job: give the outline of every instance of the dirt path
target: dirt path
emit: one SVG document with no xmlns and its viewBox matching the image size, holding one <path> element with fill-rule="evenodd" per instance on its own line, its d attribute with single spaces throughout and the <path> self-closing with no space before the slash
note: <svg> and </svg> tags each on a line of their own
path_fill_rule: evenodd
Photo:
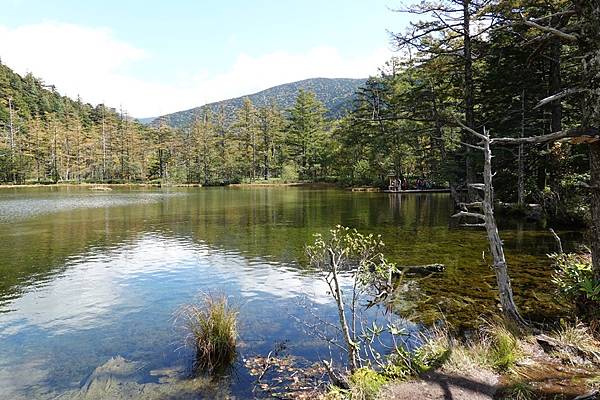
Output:
<svg viewBox="0 0 600 400">
<path fill-rule="evenodd" d="M 414 399 L 433 400 L 492 400 L 497 390 L 498 376 L 488 371 L 482 370 L 471 376 L 464 376 L 456 374 L 448 374 L 440 372 L 435 372 L 424 375 L 421 380 L 397 383 L 390 384 L 381 391 L 379 398 L 381 400 L 410 400 Z"/>
</svg>

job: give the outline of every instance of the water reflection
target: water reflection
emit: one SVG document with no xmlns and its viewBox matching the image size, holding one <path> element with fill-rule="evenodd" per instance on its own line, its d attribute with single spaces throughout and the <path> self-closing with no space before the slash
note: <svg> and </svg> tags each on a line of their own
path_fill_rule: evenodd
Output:
<svg viewBox="0 0 600 400">
<path fill-rule="evenodd" d="M 292 316 L 305 313 L 296 300 L 305 294 L 316 303 L 321 315 L 336 315 L 325 293 L 325 284 L 306 267 L 303 248 L 315 232 L 323 232 L 339 223 L 365 231 L 382 234 L 389 258 L 403 265 L 439 262 L 448 265 L 446 272 L 423 279 L 414 276 L 406 279 L 396 309 L 422 320 L 435 319 L 442 311 L 451 322 L 475 321 L 486 310 L 495 310 L 495 281 L 486 256 L 487 244 L 481 230 L 455 228 L 449 219 L 450 205 L 447 195 L 408 196 L 290 188 L 256 189 L 224 189 L 116 190 L 108 194 L 73 188 L 0 192 L 0 397 L 50 398 L 68 388 L 77 387 L 94 368 L 117 354 L 144 363 L 138 377 L 141 381 L 154 379 L 148 371 L 189 362 L 190 353 L 180 349 L 181 335 L 172 325 L 172 314 L 180 305 L 192 300 L 199 291 L 222 291 L 242 304 L 242 346 L 244 354 L 267 354 L 277 341 L 289 339 L 294 353 L 315 359 L 326 352 L 321 342 L 305 337 Z M 554 242 L 550 234 L 533 226 L 504 224 L 501 234 L 505 242 L 517 302 L 526 314 L 547 318 L 567 312 L 554 298 L 548 284 L 551 272 L 545 254 L 553 251 Z M 248 389 L 250 377 L 241 371 L 231 386 L 240 395 Z M 577 243 L 578 233 L 561 232 L 567 243 Z"/>
<path fill-rule="evenodd" d="M 328 303 L 323 282 L 308 274 L 256 258 L 250 259 L 183 238 L 168 237 L 158 233 L 148 233 L 109 249 L 95 248 L 68 259 L 62 272 L 28 287 L 19 297 L 4 305 L 5 313 L 0 320 L 0 372 L 4 394 L 35 393 L 45 387 L 64 388 L 83 379 L 96 366 L 115 354 L 130 355 L 147 363 L 146 370 L 163 367 L 167 362 L 180 362 L 173 351 L 181 344 L 181 333 L 174 330 L 171 324 L 174 311 L 182 304 L 191 301 L 199 291 L 217 291 L 226 293 L 242 305 L 242 340 L 246 341 L 245 351 L 256 353 L 266 350 L 277 340 L 291 340 L 296 353 L 308 355 L 314 353 L 315 343 L 303 343 L 298 339 L 302 332 L 295 329 L 291 316 L 302 313 L 294 299 L 301 295 L 307 295 L 316 302 L 324 305 Z"/>
</svg>

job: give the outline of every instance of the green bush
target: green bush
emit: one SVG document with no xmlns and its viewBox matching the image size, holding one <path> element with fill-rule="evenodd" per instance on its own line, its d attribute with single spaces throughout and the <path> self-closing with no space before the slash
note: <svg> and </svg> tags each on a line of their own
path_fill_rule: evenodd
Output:
<svg viewBox="0 0 600 400">
<path fill-rule="evenodd" d="M 529 384 L 525 382 L 517 382 L 504 389 L 500 398 L 503 400 L 532 400 L 535 398 L 536 394 L 533 387 Z"/>
<path fill-rule="evenodd" d="M 590 254 L 561 253 L 548 255 L 552 259 L 555 272 L 552 281 L 558 288 L 561 294 L 568 299 L 574 302 L 580 314 L 585 318 L 594 320 L 600 318 L 600 282 L 595 281 L 592 269 L 592 262 Z"/>
<path fill-rule="evenodd" d="M 351 392 L 351 398 L 354 400 L 368 400 L 375 399 L 381 387 L 387 383 L 388 379 L 383 375 L 369 368 L 359 368 L 350 376 Z"/>
<path fill-rule="evenodd" d="M 412 376 L 417 376 L 421 374 L 435 369 L 443 365 L 450 355 L 450 349 L 448 345 L 437 338 L 430 338 L 423 345 L 412 352 L 400 348 L 388 358 L 389 363 L 383 370 L 384 374 L 394 379 L 400 379 Z"/>
<path fill-rule="evenodd" d="M 353 184 L 357 185 L 361 185 L 370 184 L 372 181 L 372 169 L 367 160 L 362 159 L 357 162 L 354 166 L 353 171 Z"/>
</svg>

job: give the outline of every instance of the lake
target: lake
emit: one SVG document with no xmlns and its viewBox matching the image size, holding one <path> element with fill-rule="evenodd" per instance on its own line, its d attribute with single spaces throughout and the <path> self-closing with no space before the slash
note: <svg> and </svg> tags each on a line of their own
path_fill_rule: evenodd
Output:
<svg viewBox="0 0 600 400">
<path fill-rule="evenodd" d="M 240 306 L 240 358 L 266 354 L 279 343 L 285 342 L 289 353 L 313 362 L 329 355 L 322 341 L 306 335 L 297 320 L 307 314 L 300 300 L 308 297 L 320 314 L 336 316 L 319 275 L 307 266 L 303 247 L 319 234 L 339 224 L 382 235 L 386 256 L 401 265 L 444 263 L 447 271 L 426 276 L 405 276 L 401 295 L 395 302 L 396 310 L 414 330 L 443 316 L 454 326 L 467 329 L 480 318 L 495 310 L 495 279 L 490 263 L 484 231 L 458 227 L 450 217 L 452 209 L 448 194 L 396 194 L 353 192 L 334 189 L 287 187 L 251 188 L 117 188 L 109 192 L 95 192 L 86 187 L 53 187 L 41 188 L 0 189 L 0 398 L 52 398 L 80 387 L 96 367 L 118 355 L 138 363 L 136 381 L 158 383 L 152 371 L 178 367 L 183 375 L 194 358 L 190 350 L 182 347 L 183 334 L 174 323 L 173 313 L 182 305 L 192 302 L 200 292 L 223 293 Z M 517 304 L 526 316 L 537 320 L 555 319 L 570 311 L 555 301 L 556 296 L 550 280 L 552 273 L 546 254 L 555 251 L 555 242 L 548 231 L 534 224 L 500 219 L 499 223 L 506 250 Z M 241 398 L 251 397 L 253 379 L 240 361 L 227 384 L 230 391 Z M 559 231 L 568 248 L 582 239 L 579 232 Z"/>
</svg>

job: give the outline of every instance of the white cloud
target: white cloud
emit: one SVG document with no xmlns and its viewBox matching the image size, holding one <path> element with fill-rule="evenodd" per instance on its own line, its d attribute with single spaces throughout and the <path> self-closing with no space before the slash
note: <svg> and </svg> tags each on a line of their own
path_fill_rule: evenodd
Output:
<svg viewBox="0 0 600 400">
<path fill-rule="evenodd" d="M 224 66 L 222 73 L 211 75 L 196 66 L 190 68 L 190 78 L 181 84 L 181 77 L 173 77 L 174 82 L 155 82 L 138 78 L 128 71 L 128 67 L 144 68 L 141 62 L 150 62 L 152 58 L 160 55 L 150 54 L 118 39 L 110 30 L 55 22 L 45 22 L 10 29 L 0 26 L 0 54 L 3 62 L 21 74 L 29 72 L 56 86 L 61 93 L 74 97 L 80 94 L 83 100 L 95 104 L 102 102 L 114 107 L 122 105 L 130 114 L 138 117 L 159 115 L 193 107 L 210 102 L 251 93 L 279 84 L 314 77 L 366 77 L 377 72 L 377 68 L 391 56 L 392 52 L 384 47 L 376 49 L 369 54 L 358 54 L 348 57 L 341 55 L 339 51 L 330 47 L 317 47 L 305 52 L 295 53 L 283 51 L 260 55 L 239 54 L 234 64 L 228 67 Z"/>
</svg>

